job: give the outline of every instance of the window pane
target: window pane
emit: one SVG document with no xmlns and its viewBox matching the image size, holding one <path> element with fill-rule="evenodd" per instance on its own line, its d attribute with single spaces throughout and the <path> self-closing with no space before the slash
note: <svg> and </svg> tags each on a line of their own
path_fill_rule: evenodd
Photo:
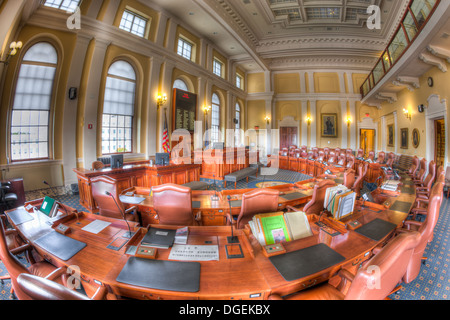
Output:
<svg viewBox="0 0 450 320">
<path fill-rule="evenodd" d="M 148 20 L 131 11 L 124 11 L 121 22 L 119 26 L 119 28 L 124 30 L 141 37 L 144 37 L 148 21 Z"/>
<path fill-rule="evenodd" d="M 395 63 L 400 56 L 408 45 L 405 35 L 402 28 L 400 28 L 394 39 L 390 45 L 389 48 L 389 53 L 391 57 L 392 61 L 392 63 Z"/>
<path fill-rule="evenodd" d="M 409 40 L 412 41 L 416 34 L 417 34 L 418 30 L 416 26 L 413 18 L 411 14 L 408 12 L 403 22 L 403 24 L 407 32 Z"/>
</svg>

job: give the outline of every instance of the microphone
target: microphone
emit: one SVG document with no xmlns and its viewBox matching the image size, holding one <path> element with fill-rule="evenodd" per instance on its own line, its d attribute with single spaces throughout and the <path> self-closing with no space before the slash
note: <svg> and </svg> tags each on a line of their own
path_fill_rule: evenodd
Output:
<svg viewBox="0 0 450 320">
<path fill-rule="evenodd" d="M 231 201 L 231 197 L 229 194 L 227 198 L 229 204 L 230 210 L 230 217 L 231 233 L 231 237 L 227 237 L 228 243 L 229 244 L 234 244 L 239 243 L 239 240 L 237 236 L 234 236 L 233 225 L 232 221 L 233 217 L 232 214 Z"/>
<path fill-rule="evenodd" d="M 214 201 L 218 201 L 219 199 L 219 197 L 217 195 L 217 187 L 216 182 L 215 175 L 213 175 L 214 183 L 214 194 L 215 195 L 211 196 L 211 200 Z"/>
<path fill-rule="evenodd" d="M 116 201 L 115 197 L 109 192 L 107 191 L 106 190 L 105 194 L 111 197 L 114 201 L 116 205 L 128 227 L 128 233 L 126 233 L 121 237 L 125 238 L 130 239 L 134 236 L 135 233 L 131 232 L 131 229 L 129 224 L 125 217 L 124 213 L 123 212 Z"/>
</svg>

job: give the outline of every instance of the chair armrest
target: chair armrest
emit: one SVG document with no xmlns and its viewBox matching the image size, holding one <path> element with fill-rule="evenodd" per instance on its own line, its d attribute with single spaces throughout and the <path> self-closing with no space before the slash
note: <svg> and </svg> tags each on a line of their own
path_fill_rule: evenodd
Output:
<svg viewBox="0 0 450 320">
<path fill-rule="evenodd" d="M 287 204 L 286 209 L 290 211 L 288 212 L 298 212 L 301 211 L 296 208 L 292 206 L 288 205 Z"/>
<path fill-rule="evenodd" d="M 52 281 L 54 281 L 60 277 L 67 272 L 67 269 L 64 267 L 60 267 L 45 277 L 45 279 Z"/>
<path fill-rule="evenodd" d="M 419 227 L 423 224 L 421 222 L 410 220 L 409 220 L 405 222 L 404 225 L 406 228 L 406 230 L 411 230 L 411 225 L 414 225 Z"/>
<path fill-rule="evenodd" d="M 125 214 L 134 214 L 134 210 L 135 211 L 138 209 L 136 208 L 138 207 L 135 206 L 131 207 L 125 210 Z"/>
<path fill-rule="evenodd" d="M 93 295 L 91 299 L 93 300 L 97 300 L 97 301 L 101 300 L 105 300 L 106 294 L 107 294 L 107 290 L 105 286 L 103 284 L 102 286 L 98 288 L 94 295 Z"/>
<path fill-rule="evenodd" d="M 30 244 L 26 244 L 24 245 L 23 245 L 19 247 L 15 248 L 11 250 L 10 249 L 11 254 L 16 255 L 21 253 L 25 251 L 31 250 L 33 248 Z"/>
<path fill-rule="evenodd" d="M 348 282 L 353 282 L 355 275 L 354 275 L 347 270 L 345 269 L 340 269 L 338 273 L 338 276 L 341 277 L 341 280 L 337 288 L 341 293 L 347 285 Z"/>
</svg>

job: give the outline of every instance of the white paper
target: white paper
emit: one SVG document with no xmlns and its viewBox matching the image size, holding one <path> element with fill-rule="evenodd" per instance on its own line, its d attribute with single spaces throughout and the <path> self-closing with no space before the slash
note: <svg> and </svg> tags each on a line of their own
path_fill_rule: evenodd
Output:
<svg viewBox="0 0 450 320">
<path fill-rule="evenodd" d="M 81 229 L 84 231 L 89 232 L 94 234 L 98 234 L 111 224 L 112 223 L 100 220 L 96 220 L 83 228 Z"/>
<path fill-rule="evenodd" d="M 219 261 L 219 249 L 217 245 L 178 245 L 174 244 L 172 248 L 169 256 L 169 260 L 192 261 Z"/>
</svg>

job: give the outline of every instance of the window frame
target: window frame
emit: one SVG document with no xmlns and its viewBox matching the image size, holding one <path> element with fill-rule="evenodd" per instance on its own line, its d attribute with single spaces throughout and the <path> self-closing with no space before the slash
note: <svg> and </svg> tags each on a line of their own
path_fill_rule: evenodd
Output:
<svg viewBox="0 0 450 320">
<path fill-rule="evenodd" d="M 21 50 L 13 80 L 13 87 L 11 93 L 10 105 L 7 116 L 7 161 L 12 164 L 19 163 L 50 161 L 54 160 L 54 115 L 56 104 L 58 83 L 60 78 L 61 66 L 62 65 L 60 48 L 52 39 L 46 38 L 38 38 L 26 44 L 22 50 Z M 49 43 L 54 49 L 57 56 L 57 62 L 53 65 L 55 69 L 51 91 L 51 94 L 49 110 L 43 110 L 39 109 L 38 111 L 44 111 L 48 112 L 49 120 L 48 118 L 47 133 L 47 146 L 48 156 L 46 157 L 31 158 L 27 159 L 13 160 L 12 153 L 12 125 L 15 99 L 16 97 L 17 86 L 22 64 L 23 66 L 25 56 L 30 49 L 40 43 Z M 30 65 L 37 65 L 48 66 L 51 64 L 34 61 L 28 61 Z M 23 109 L 18 111 L 31 111 L 29 110 Z"/>
<path fill-rule="evenodd" d="M 213 70 L 212 70 L 215 75 L 221 78 L 224 78 L 224 74 L 223 76 L 224 70 L 224 63 L 219 59 L 215 57 L 213 59 L 213 64 L 212 66 Z M 216 73 L 216 65 L 219 65 L 220 67 L 220 75 Z"/>
<path fill-rule="evenodd" d="M 61 3 L 57 6 L 59 7 L 53 6 L 46 5 L 46 4 L 48 0 L 46 0 L 43 2 L 43 6 L 47 8 L 50 8 L 67 12 L 71 12 L 72 13 L 76 11 L 76 9 L 73 11 L 66 9 L 62 9 L 61 6 L 63 5 L 64 1 L 65 0 L 61 0 Z M 73 1 L 78 1 L 76 8 L 80 8 L 81 4 L 82 4 L 83 0 L 70 0 Z"/>
<path fill-rule="evenodd" d="M 133 63 L 126 59 L 121 57 L 114 60 L 110 63 L 104 80 L 103 91 L 102 109 L 100 114 L 101 116 L 98 121 L 101 124 L 99 132 L 100 136 L 100 148 L 102 156 L 106 156 L 120 154 L 131 154 L 135 153 L 136 146 L 135 145 L 135 137 L 137 125 L 136 120 L 136 112 L 138 100 L 138 87 L 139 75 Z M 103 115 L 114 115 L 118 116 L 131 117 L 131 126 L 131 150 L 126 152 L 117 152 L 103 153 Z M 134 95 L 133 116 L 126 116 L 118 114 L 105 113 L 104 111 L 106 90 L 106 86 L 108 77 L 125 81 L 134 82 Z M 135 80 L 111 74 L 109 72 L 112 66 L 118 62 L 124 62 L 130 65 L 134 72 Z M 128 141 L 127 139 L 123 139 L 124 142 Z M 109 142 L 112 140 L 108 140 Z"/>
<path fill-rule="evenodd" d="M 177 55 L 181 57 L 190 61 L 194 61 L 195 45 L 190 41 L 181 35 L 179 35 L 177 41 Z M 184 52 L 184 45 L 189 45 L 190 47 L 190 57 L 188 58 L 183 54 Z M 180 40 L 183 44 L 182 48 L 182 52 L 180 55 L 179 51 L 180 45 Z"/>
<path fill-rule="evenodd" d="M 149 35 L 151 24 L 151 17 L 141 13 L 134 9 L 127 6 L 123 11 L 119 23 L 118 27 L 119 29 L 124 31 L 141 38 L 147 39 Z M 144 33 L 143 35 L 137 34 L 132 32 L 133 27 L 136 17 L 141 19 L 145 21 L 146 23 Z M 132 21 L 130 30 L 125 29 L 121 27 L 124 17 L 125 13 L 131 14 L 133 17 L 133 21 Z"/>
<path fill-rule="evenodd" d="M 217 93 L 213 93 L 211 101 L 211 132 L 210 139 L 212 144 L 221 142 L 221 133 L 220 129 L 221 119 L 221 104 L 222 102 L 219 95 Z M 213 124 L 213 116 L 215 112 L 215 107 L 217 107 L 217 112 L 218 124 L 216 125 Z M 217 141 L 212 137 L 214 136 L 216 131 L 213 129 L 217 128 Z M 214 100 L 214 96 L 216 96 L 218 101 L 219 101 L 219 104 L 215 103 Z"/>
</svg>

